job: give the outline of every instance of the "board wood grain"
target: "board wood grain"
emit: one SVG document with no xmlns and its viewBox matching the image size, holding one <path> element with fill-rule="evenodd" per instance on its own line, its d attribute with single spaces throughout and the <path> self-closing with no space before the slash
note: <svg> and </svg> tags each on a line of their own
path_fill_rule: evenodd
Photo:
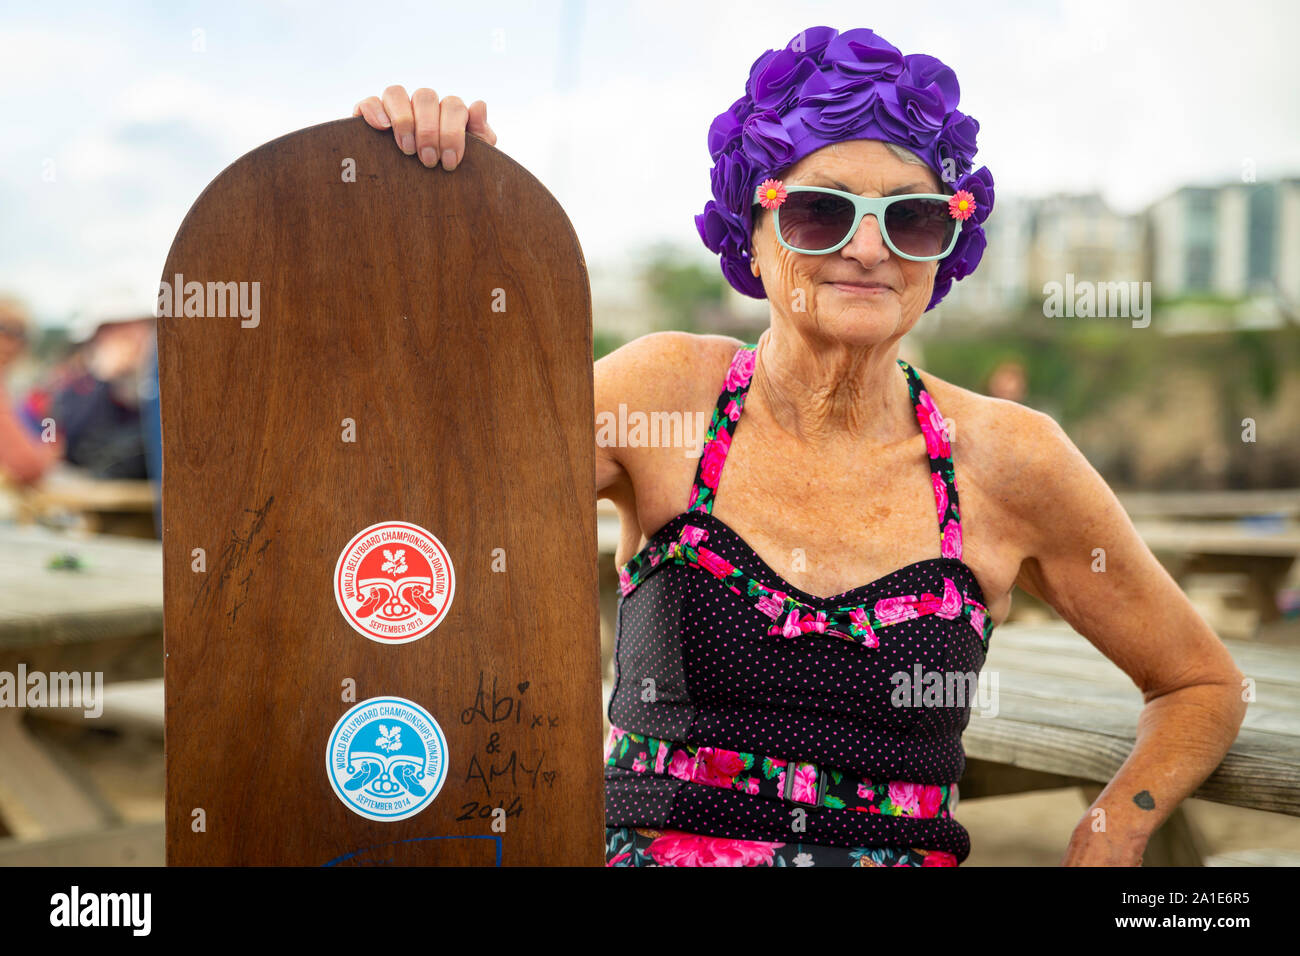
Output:
<svg viewBox="0 0 1300 956">
<path fill-rule="evenodd" d="M 202 283 L 204 315 L 185 314 L 193 296 L 165 305 L 158 329 L 162 415 L 168 864 L 173 865 L 602 864 L 603 828 L 590 294 L 583 253 L 563 209 L 534 177 L 504 154 L 471 135 L 459 169 L 427 169 L 395 148 L 392 136 L 353 118 L 301 130 L 255 149 L 222 172 L 197 199 L 174 240 L 162 279 L 172 289 Z M 357 815 L 336 796 L 326 775 L 326 738 L 353 701 L 344 698 L 351 680 L 357 702 L 389 694 L 417 702 L 437 720 L 447 738 L 447 779 L 435 799 L 407 820 L 378 822 Z M 455 570 L 455 598 L 437 629 L 410 643 L 386 646 L 352 630 L 335 602 L 332 577 L 342 549 L 363 528 L 392 519 L 425 527 L 445 545 Z M 207 300 L 207 283 L 247 283 L 242 312 Z M 491 809 L 505 808 L 505 832 L 493 831 Z"/>
</svg>

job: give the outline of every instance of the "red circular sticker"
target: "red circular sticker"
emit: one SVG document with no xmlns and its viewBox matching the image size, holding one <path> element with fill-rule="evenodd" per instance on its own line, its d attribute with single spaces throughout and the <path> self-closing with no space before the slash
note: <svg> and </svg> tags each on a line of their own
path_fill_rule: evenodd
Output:
<svg viewBox="0 0 1300 956">
<path fill-rule="evenodd" d="M 352 628 L 378 643 L 399 644 L 414 641 L 431 632 L 444 618 L 453 600 L 455 585 L 454 569 L 446 548 L 432 533 L 417 525 L 400 521 L 386 521 L 369 526 L 352 538 L 339 556 L 334 575 L 334 592 L 339 609 Z"/>
</svg>

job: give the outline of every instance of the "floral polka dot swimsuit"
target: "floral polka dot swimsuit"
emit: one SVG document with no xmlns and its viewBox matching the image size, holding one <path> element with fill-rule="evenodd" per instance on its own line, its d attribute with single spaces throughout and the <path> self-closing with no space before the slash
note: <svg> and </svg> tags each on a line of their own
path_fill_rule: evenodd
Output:
<svg viewBox="0 0 1300 956">
<path fill-rule="evenodd" d="M 711 420 L 686 511 L 669 520 L 621 569 L 615 661 L 616 679 L 608 710 L 611 729 L 605 752 L 607 865 L 955 865 L 969 854 L 969 835 L 951 814 L 965 759 L 960 740 L 993 627 L 979 582 L 963 560 L 960 511 L 951 449 L 943 418 L 915 369 L 900 359 L 929 456 L 942 556 L 919 561 L 829 598 L 806 593 L 774 573 L 737 533 L 712 513 L 719 480 L 753 373 L 756 345 L 746 344 L 733 357 Z"/>
</svg>

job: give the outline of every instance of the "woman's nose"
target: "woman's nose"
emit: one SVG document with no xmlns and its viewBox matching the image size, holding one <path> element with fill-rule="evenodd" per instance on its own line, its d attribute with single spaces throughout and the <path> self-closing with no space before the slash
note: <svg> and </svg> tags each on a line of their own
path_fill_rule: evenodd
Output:
<svg viewBox="0 0 1300 956">
<path fill-rule="evenodd" d="M 868 266 L 877 264 L 889 256 L 890 251 L 884 240 L 877 220 L 874 215 L 866 214 L 860 222 L 853 236 L 841 251 L 845 255 L 852 257 Z"/>
</svg>

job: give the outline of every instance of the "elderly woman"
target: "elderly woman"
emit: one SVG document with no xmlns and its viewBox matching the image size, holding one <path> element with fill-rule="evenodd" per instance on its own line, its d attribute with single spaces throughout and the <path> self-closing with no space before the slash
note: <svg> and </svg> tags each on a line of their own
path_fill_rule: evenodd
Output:
<svg viewBox="0 0 1300 956">
<path fill-rule="evenodd" d="M 971 172 L 978 123 L 959 111 L 956 75 L 935 57 L 903 54 L 870 30 L 817 27 L 755 60 L 743 95 L 715 120 L 709 133 L 713 195 L 695 224 L 734 288 L 770 303 L 770 324 L 753 344 L 722 336 L 666 332 L 642 336 L 595 363 L 596 411 L 712 413 L 698 460 L 676 448 L 596 444 L 597 493 L 616 502 L 622 522 L 616 668 L 605 757 L 608 865 L 956 865 L 969 854 L 969 836 L 952 814 L 965 761 L 960 736 L 969 718 L 969 694 L 898 693 L 918 670 L 949 688 L 972 686 L 1017 585 L 1051 605 L 1135 681 L 1146 699 L 1135 749 L 1073 831 L 1065 864 L 1139 865 L 1149 835 L 1218 766 L 1243 720 L 1242 679 L 1229 654 L 1140 539 L 1115 496 L 1054 420 L 1040 412 L 952 385 L 898 358 L 901 340 L 980 259 L 994 188 L 988 169 Z M 372 126 L 391 129 L 403 152 L 452 170 L 463 156 L 466 131 L 495 144 L 483 103 L 392 87 L 356 107 Z"/>
</svg>

